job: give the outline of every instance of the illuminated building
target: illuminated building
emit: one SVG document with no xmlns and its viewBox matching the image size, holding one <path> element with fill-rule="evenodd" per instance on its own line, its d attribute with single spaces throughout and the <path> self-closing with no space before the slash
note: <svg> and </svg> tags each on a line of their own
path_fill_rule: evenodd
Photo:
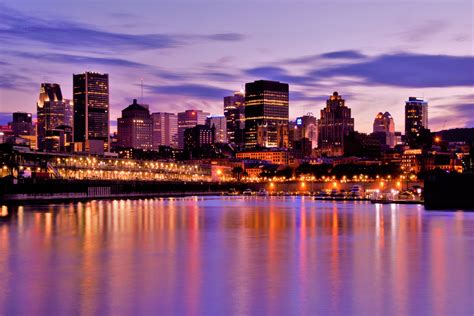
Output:
<svg viewBox="0 0 474 316">
<path fill-rule="evenodd" d="M 289 111 L 289 84 L 274 81 L 261 80 L 250 83 L 246 83 L 245 94 L 245 148 L 249 149 L 257 147 L 279 147 L 280 143 L 278 139 L 278 125 L 288 125 Z M 260 138 L 259 135 L 259 126 L 261 126 L 260 131 Z"/>
<path fill-rule="evenodd" d="M 148 108 L 142 105 L 138 104 L 136 99 L 134 99 L 132 104 L 123 110 L 122 111 L 122 117 L 118 119 L 117 145 L 123 147 L 148 150 L 152 149 L 152 135 L 153 127 L 152 120 Z"/>
<path fill-rule="evenodd" d="M 82 143 L 82 148 L 89 152 L 91 148 L 98 148 L 101 144 L 104 151 L 109 151 L 109 135 L 110 131 L 109 120 L 110 116 L 109 105 L 109 82 L 108 74 L 103 74 L 91 72 L 85 72 L 84 74 L 73 74 L 73 93 L 74 115 L 74 142 Z"/>
<path fill-rule="evenodd" d="M 158 150 L 160 146 L 168 146 L 176 148 L 178 145 L 178 127 L 177 118 L 176 114 L 172 113 L 160 112 L 152 113 L 153 127 L 153 138 L 152 136 L 153 144 L 153 149 Z"/>
<path fill-rule="evenodd" d="M 318 132 L 318 145 L 321 152 L 330 156 L 339 156 L 343 155 L 344 141 L 344 137 L 348 136 L 350 132 L 354 132 L 354 120 L 351 116 L 351 110 L 345 104 L 345 100 L 336 91 L 327 101 L 325 108 L 321 110 L 321 117 L 319 121 Z"/>
<path fill-rule="evenodd" d="M 214 142 L 217 143 L 227 143 L 227 126 L 226 117 L 223 115 L 211 115 L 206 118 L 206 125 L 210 127 L 210 128 L 215 127 L 214 134 Z"/>
<path fill-rule="evenodd" d="M 245 96 L 243 92 L 235 92 L 234 95 L 224 97 L 224 114 L 226 121 L 227 141 L 230 143 L 236 144 L 240 146 L 244 144 L 245 118 Z"/>
<path fill-rule="evenodd" d="M 40 150 L 53 151 L 64 150 L 64 146 L 60 146 L 57 142 L 53 141 L 56 139 L 55 134 L 57 134 L 56 128 L 60 126 L 66 126 L 70 127 L 68 131 L 72 130 L 72 126 L 67 124 L 72 124 L 72 106 L 69 100 L 63 99 L 61 89 L 59 84 L 49 83 L 41 83 L 40 92 L 37 104 L 37 129 L 38 147 Z"/>
<path fill-rule="evenodd" d="M 200 110 L 194 110 L 190 109 L 192 110 L 187 110 L 183 112 L 178 112 L 178 148 L 184 149 L 184 131 L 189 128 L 191 128 L 199 124 L 203 126 L 206 122 L 206 118 L 211 114 Z"/>
<path fill-rule="evenodd" d="M 395 126 L 393 118 L 388 111 L 384 113 L 379 112 L 374 120 L 373 127 L 373 134 L 380 138 L 381 144 L 390 148 L 394 148 L 396 144 L 395 130 Z"/>
<path fill-rule="evenodd" d="M 270 149 L 272 150 L 247 150 L 240 152 L 236 153 L 236 158 L 241 159 L 257 160 L 266 161 L 272 164 L 285 165 L 292 163 L 292 158 L 289 152 L 286 150 Z"/>
</svg>

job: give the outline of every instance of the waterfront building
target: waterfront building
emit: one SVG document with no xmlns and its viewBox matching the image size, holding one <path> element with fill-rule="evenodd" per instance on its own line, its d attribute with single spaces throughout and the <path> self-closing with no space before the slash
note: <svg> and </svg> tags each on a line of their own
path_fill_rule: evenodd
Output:
<svg viewBox="0 0 474 316">
<path fill-rule="evenodd" d="M 21 112 L 14 112 L 12 115 L 12 121 L 8 123 L 15 137 L 24 136 L 29 136 L 34 135 L 34 127 L 32 121 L 32 115 L 31 113 Z"/>
<path fill-rule="evenodd" d="M 321 110 L 321 117 L 318 123 L 318 145 L 321 153 L 331 156 L 339 156 L 343 155 L 344 143 L 344 137 L 348 136 L 350 132 L 354 132 L 354 120 L 351 116 L 351 109 L 345 105 L 345 100 L 336 91 L 329 98 L 326 103 L 326 107 Z"/>
<path fill-rule="evenodd" d="M 241 91 L 233 93 L 235 95 L 224 97 L 224 114 L 226 121 L 227 141 L 232 144 L 242 146 L 244 142 L 245 120 L 245 94 Z"/>
<path fill-rule="evenodd" d="M 239 159 L 266 161 L 269 163 L 280 165 L 287 165 L 293 162 L 293 159 L 290 154 L 287 150 L 275 149 L 263 149 L 261 150 L 245 150 L 241 152 L 236 153 L 236 158 Z"/>
<path fill-rule="evenodd" d="M 380 112 L 376 116 L 374 120 L 373 127 L 373 134 L 379 138 L 381 143 L 384 147 L 393 148 L 395 147 L 396 143 L 395 130 L 395 126 L 393 118 L 388 111 L 384 113 Z"/>
<path fill-rule="evenodd" d="M 206 122 L 206 118 L 211 114 L 206 112 L 199 110 L 190 109 L 183 112 L 178 113 L 178 149 L 184 149 L 184 131 L 189 128 L 191 128 L 197 125 L 204 125 Z"/>
<path fill-rule="evenodd" d="M 424 135 L 428 129 L 428 102 L 427 102 L 421 98 L 415 97 L 409 97 L 408 101 L 405 102 L 405 133 L 406 139 L 408 143 L 411 147 L 415 147 L 421 145 L 420 143 L 424 137 Z"/>
<path fill-rule="evenodd" d="M 74 137 L 74 142 L 81 143 L 82 150 L 90 152 L 92 149 L 97 150 L 102 146 L 102 151 L 109 151 L 110 145 L 109 137 L 110 131 L 109 121 L 110 117 L 109 92 L 109 78 L 108 74 L 104 74 L 92 72 L 86 72 L 82 74 L 73 74 L 73 81 L 74 127 L 73 129 Z"/>
<path fill-rule="evenodd" d="M 210 127 L 207 125 L 198 124 L 196 126 L 186 129 L 184 133 L 184 137 L 185 145 L 184 149 L 188 152 L 192 152 L 196 150 L 199 150 L 202 146 L 209 145 L 213 144 L 215 142 L 214 138 L 215 132 L 215 126 Z"/>
<path fill-rule="evenodd" d="M 122 117 L 118 119 L 117 145 L 123 147 L 138 149 L 151 150 L 152 146 L 153 123 L 148 107 L 138 104 L 136 99 L 134 99 L 132 104 L 123 110 L 122 111 Z"/>
<path fill-rule="evenodd" d="M 288 126 L 289 112 L 289 85 L 286 83 L 282 83 L 275 81 L 260 80 L 245 84 L 245 148 L 250 149 L 257 147 L 265 147 L 270 148 L 279 147 L 283 142 L 278 140 L 278 132 L 279 126 L 284 125 Z"/>
<path fill-rule="evenodd" d="M 211 128 L 215 126 L 214 135 L 214 142 L 217 143 L 227 143 L 227 126 L 226 117 L 223 115 L 211 115 L 206 118 L 206 125 Z"/>
<path fill-rule="evenodd" d="M 57 138 L 53 136 L 56 134 L 55 129 L 60 126 L 69 126 L 72 130 L 72 126 L 67 124 L 72 124 L 72 120 L 71 116 L 72 112 L 72 106 L 69 100 L 63 98 L 62 92 L 59 84 L 53 83 L 41 83 L 39 98 L 37 102 L 37 141 L 39 150 L 53 151 L 62 150 L 65 148 L 54 141 Z"/>
<path fill-rule="evenodd" d="M 161 112 L 152 113 L 153 129 L 152 146 L 154 150 L 159 150 L 159 146 L 167 146 L 175 148 L 178 146 L 178 123 L 176 114 L 173 113 Z"/>
</svg>

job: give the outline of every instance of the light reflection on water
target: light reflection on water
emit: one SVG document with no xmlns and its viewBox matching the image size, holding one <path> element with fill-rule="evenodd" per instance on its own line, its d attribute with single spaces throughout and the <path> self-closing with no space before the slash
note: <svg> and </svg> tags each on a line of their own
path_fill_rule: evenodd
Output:
<svg viewBox="0 0 474 316">
<path fill-rule="evenodd" d="M 222 315 L 237 314 L 336 314 L 382 315 L 398 314 L 469 315 L 474 314 L 474 213 L 427 213 L 418 205 L 374 205 L 363 202 L 324 202 L 303 198 L 224 198 L 197 198 L 97 201 L 66 204 L 9 208 L 10 219 L 0 221 L 0 315 L 23 314 L 206 314 Z"/>
</svg>

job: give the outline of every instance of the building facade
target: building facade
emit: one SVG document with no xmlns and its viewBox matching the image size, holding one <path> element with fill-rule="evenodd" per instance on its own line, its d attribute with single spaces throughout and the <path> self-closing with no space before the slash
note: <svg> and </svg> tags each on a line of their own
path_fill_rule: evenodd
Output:
<svg viewBox="0 0 474 316">
<path fill-rule="evenodd" d="M 280 125 L 288 125 L 289 113 L 289 84 L 274 81 L 261 80 L 245 84 L 245 148 L 249 149 L 259 147 L 263 147 L 272 148 L 279 147 L 278 130 Z M 259 135 L 259 126 L 264 126 L 261 129 L 260 138 Z"/>
<path fill-rule="evenodd" d="M 58 144 L 56 135 L 57 133 L 56 129 L 61 126 L 68 126 L 68 132 L 71 132 L 72 126 L 67 124 L 72 124 L 71 111 L 72 113 L 72 105 L 70 101 L 63 98 L 62 92 L 59 84 L 51 83 L 41 83 L 39 98 L 37 102 L 37 142 L 39 150 L 54 151 L 63 150 L 65 145 Z"/>
<path fill-rule="evenodd" d="M 109 122 L 110 116 L 109 93 L 109 79 L 108 74 L 104 74 L 92 72 L 86 72 L 82 74 L 73 74 L 73 81 L 74 127 L 73 129 L 74 137 L 74 142 L 82 143 L 83 150 L 88 151 L 88 148 L 97 147 L 101 143 L 104 151 L 108 151 L 110 147 L 110 139 L 109 141 L 110 127 Z M 91 147 L 91 142 L 96 143 Z"/>
<path fill-rule="evenodd" d="M 240 152 L 236 153 L 236 158 L 241 159 L 255 160 L 259 160 L 266 161 L 272 164 L 283 165 L 287 165 L 292 163 L 292 158 L 290 154 L 287 150 L 280 150 L 274 149 L 272 150 L 247 150 Z"/>
<path fill-rule="evenodd" d="M 318 143 L 318 128 L 317 119 L 311 112 L 301 117 L 296 118 L 295 124 L 293 130 L 294 135 L 293 138 L 294 141 L 299 141 L 306 138 L 309 142 L 312 149 L 316 148 Z"/>
<path fill-rule="evenodd" d="M 419 142 L 420 138 L 422 138 L 425 130 L 428 130 L 428 102 L 427 102 L 421 98 L 413 97 L 409 97 L 409 99 L 405 104 L 405 135 L 409 144 L 412 145 Z"/>
<path fill-rule="evenodd" d="M 29 136 L 34 135 L 34 128 L 32 120 L 32 115 L 31 113 L 21 112 L 14 112 L 12 115 L 12 121 L 8 123 L 15 137 L 24 136 Z"/>
<path fill-rule="evenodd" d="M 184 149 L 189 152 L 192 152 L 199 149 L 203 146 L 213 144 L 214 142 L 215 127 L 210 127 L 207 125 L 203 125 L 199 124 L 191 128 L 186 129 L 184 133 L 184 137 L 185 143 Z"/>
<path fill-rule="evenodd" d="M 345 100 L 335 91 L 332 96 L 330 96 L 326 103 L 326 107 L 321 110 L 321 117 L 318 123 L 318 145 L 321 152 L 329 156 L 341 156 L 344 152 L 344 138 L 354 131 L 354 120 L 351 116 L 351 110 L 345 104 Z"/>
<path fill-rule="evenodd" d="M 373 134 L 379 138 L 381 142 L 381 145 L 385 146 L 389 148 L 394 148 L 396 144 L 395 127 L 394 121 L 392 117 L 389 112 L 384 112 L 386 113 L 379 112 L 376 116 L 374 120 L 373 127 Z"/>
<path fill-rule="evenodd" d="M 117 145 L 122 147 L 138 149 L 151 150 L 152 146 L 153 123 L 148 108 L 142 105 L 138 104 L 136 99 L 134 99 L 132 104 L 123 110 L 122 111 L 122 117 L 118 119 Z"/>
<path fill-rule="evenodd" d="M 226 117 L 223 115 L 211 115 L 206 118 L 206 125 L 210 127 L 215 127 L 214 134 L 214 142 L 217 143 L 227 143 L 227 124 Z"/>
<path fill-rule="evenodd" d="M 244 144 L 245 118 L 245 94 L 241 91 L 233 93 L 235 95 L 224 97 L 224 114 L 226 121 L 227 141 L 232 144 L 235 144 L 241 146 Z"/>
<path fill-rule="evenodd" d="M 178 113 L 178 149 L 184 149 L 184 143 L 185 145 L 184 136 L 184 131 L 189 128 L 191 128 L 197 125 L 205 125 L 207 116 L 211 114 L 200 110 L 194 110 L 190 109 L 192 110 L 187 110 L 183 112 Z"/>
<path fill-rule="evenodd" d="M 161 112 L 152 113 L 153 129 L 153 134 L 152 138 L 153 142 L 153 149 L 158 150 L 160 146 L 167 146 L 177 148 L 178 144 L 178 127 L 177 118 L 176 114 L 172 113 Z"/>
</svg>

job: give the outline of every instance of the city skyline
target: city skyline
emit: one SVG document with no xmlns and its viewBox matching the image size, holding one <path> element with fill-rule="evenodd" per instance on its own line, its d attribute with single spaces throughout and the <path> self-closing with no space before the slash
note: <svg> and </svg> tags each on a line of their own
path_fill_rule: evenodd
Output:
<svg viewBox="0 0 474 316">
<path fill-rule="evenodd" d="M 144 103 L 150 104 L 150 112 L 178 112 L 189 108 L 204 109 L 214 114 L 222 114 L 222 98 L 242 88 L 243 83 L 264 79 L 290 83 L 290 120 L 309 112 L 317 113 L 323 108 L 327 96 L 336 90 L 346 97 L 347 105 L 353 110 L 357 131 L 371 132 L 374 114 L 390 110 L 398 130 L 403 130 L 404 103 L 409 96 L 423 97 L 430 103 L 430 126 L 432 130 L 474 126 L 474 92 L 474 59 L 472 55 L 472 3 L 462 0 L 456 7 L 442 1 L 428 6 L 426 1 L 399 4 L 391 1 L 362 7 L 345 2 L 304 4 L 283 2 L 271 4 L 272 10 L 267 13 L 267 25 L 263 25 L 258 17 L 268 5 L 267 1 L 238 4 L 218 4 L 201 1 L 174 4 L 139 2 L 133 6 L 124 2 L 81 3 L 73 10 L 66 4 L 55 1 L 47 1 L 50 6 L 29 1 L 2 5 L 2 27 L 0 37 L 9 47 L 2 50 L 0 89 L 0 124 L 6 124 L 14 110 L 31 112 L 37 100 L 37 91 L 41 82 L 59 82 L 66 98 L 72 97 L 72 73 L 95 71 L 110 74 L 111 106 L 112 131 L 122 108 L 136 98 L 141 102 L 141 79 L 143 79 Z M 337 12 L 339 22 L 335 26 L 328 20 L 331 12 Z M 47 17 L 47 8 L 53 6 L 56 10 L 54 20 Z M 227 14 L 238 17 L 227 22 Z M 350 27 L 352 36 L 346 36 Z"/>
</svg>

